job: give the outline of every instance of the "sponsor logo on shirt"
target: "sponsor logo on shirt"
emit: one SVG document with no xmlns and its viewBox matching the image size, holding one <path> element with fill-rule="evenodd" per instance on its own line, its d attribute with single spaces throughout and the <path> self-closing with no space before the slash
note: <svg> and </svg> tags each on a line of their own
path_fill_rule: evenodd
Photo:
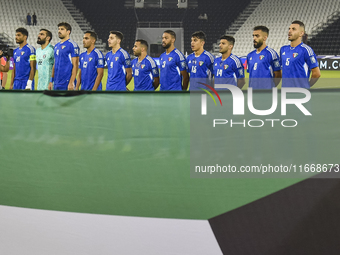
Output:
<svg viewBox="0 0 340 255">
<path fill-rule="evenodd" d="M 101 58 L 98 62 L 99 65 L 103 65 L 103 60 Z"/>
<path fill-rule="evenodd" d="M 296 58 L 298 55 L 298 53 L 293 53 L 293 57 Z"/>
</svg>

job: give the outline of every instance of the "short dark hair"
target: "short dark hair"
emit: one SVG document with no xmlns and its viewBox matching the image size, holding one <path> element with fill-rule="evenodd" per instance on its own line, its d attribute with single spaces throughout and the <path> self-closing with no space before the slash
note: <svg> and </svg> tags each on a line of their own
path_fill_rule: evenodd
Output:
<svg viewBox="0 0 340 255">
<path fill-rule="evenodd" d="M 122 41 L 123 41 L 124 37 L 123 33 L 119 31 L 110 31 L 110 35 L 111 34 L 117 35 L 115 36 Z"/>
<path fill-rule="evenodd" d="M 96 42 L 98 37 L 97 34 L 93 31 L 86 31 L 85 34 L 90 34 L 91 37 L 95 39 Z"/>
<path fill-rule="evenodd" d="M 62 22 L 58 24 L 58 27 L 63 27 L 68 31 L 70 31 L 70 35 L 72 30 L 72 29 L 70 24 L 66 22 Z"/>
<path fill-rule="evenodd" d="M 147 48 L 148 48 L 148 44 L 146 40 L 141 39 L 137 39 L 136 42 L 140 42 L 139 43 Z"/>
<path fill-rule="evenodd" d="M 170 30 L 166 30 L 162 33 L 167 33 L 170 34 L 176 41 L 176 33 L 174 31 Z"/>
<path fill-rule="evenodd" d="M 27 29 L 26 29 L 22 27 L 21 27 L 17 29 L 16 28 L 16 33 L 18 33 L 18 32 L 23 34 L 24 35 L 28 37 L 28 33 Z"/>
<path fill-rule="evenodd" d="M 291 24 L 297 24 L 304 29 L 302 30 L 305 31 L 305 26 L 303 22 L 298 20 L 293 21 Z"/>
<path fill-rule="evenodd" d="M 44 29 L 39 30 L 41 31 L 45 31 L 46 32 L 46 36 L 50 37 L 50 43 L 52 40 L 52 34 L 49 30 L 42 28 Z"/>
<path fill-rule="evenodd" d="M 207 40 L 206 35 L 203 31 L 198 31 L 194 32 L 191 36 L 191 37 L 195 37 L 205 42 Z"/>
<path fill-rule="evenodd" d="M 220 40 L 224 39 L 228 41 L 231 45 L 234 45 L 235 43 L 235 38 L 232 36 L 228 35 L 224 35 L 220 37 Z"/>
<path fill-rule="evenodd" d="M 267 33 L 268 36 L 269 34 L 269 29 L 265 26 L 261 25 L 259 26 L 255 26 L 253 29 L 253 31 L 260 30 L 263 32 Z"/>
</svg>

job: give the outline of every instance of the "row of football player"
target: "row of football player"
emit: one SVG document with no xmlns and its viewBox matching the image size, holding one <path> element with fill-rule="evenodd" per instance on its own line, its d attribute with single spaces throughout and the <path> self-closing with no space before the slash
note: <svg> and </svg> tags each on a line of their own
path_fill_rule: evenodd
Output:
<svg viewBox="0 0 340 255">
<path fill-rule="evenodd" d="M 26 29 L 20 28 L 16 30 L 16 41 L 20 47 L 14 50 L 14 67 L 10 89 L 31 89 L 37 61 L 38 71 L 38 90 L 50 89 L 59 90 L 78 90 L 80 86 L 84 90 L 100 90 L 105 61 L 108 68 L 106 90 L 127 90 L 127 85 L 134 76 L 134 90 L 155 90 L 160 84 L 160 90 L 188 90 L 189 76 L 191 89 L 200 85 L 203 81 L 209 83 L 214 76 L 214 84 L 232 84 L 241 88 L 245 85 L 243 66 L 241 60 L 231 53 L 235 43 L 234 37 L 225 35 L 220 38 L 220 49 L 221 57 L 214 58 L 212 54 L 204 50 L 206 36 L 202 31 L 196 32 L 191 36 L 191 46 L 193 53 L 186 58 L 174 45 L 177 35 L 171 30 L 164 31 L 162 37 L 162 45 L 165 51 L 160 57 L 160 72 L 153 58 L 147 55 L 148 44 L 144 39 L 136 40 L 132 51 L 136 57 L 131 63 L 129 54 L 119 46 L 124 37 L 120 31 L 111 31 L 108 40 L 108 46 L 113 49 L 104 56 L 94 45 L 98 36 L 92 31 L 85 32 L 82 45 L 88 50 L 79 56 L 79 46 L 70 39 L 71 27 L 68 23 L 58 23 L 58 35 L 61 41 L 53 47 L 50 43 L 53 34 L 44 28 L 39 33 L 37 43 L 41 45 L 36 54 L 34 48 L 27 44 L 28 33 Z M 255 26 L 253 33 L 253 41 L 255 50 L 247 55 L 247 69 L 250 78 L 249 87 L 256 89 L 269 89 L 278 85 L 282 77 L 282 87 L 291 86 L 309 88 L 314 85 L 320 76 L 320 72 L 314 51 L 301 41 L 304 34 L 304 24 L 300 21 L 293 21 L 288 30 L 288 38 L 290 45 L 283 46 L 280 51 L 280 56 L 265 44 L 269 34 L 269 29 L 264 26 Z"/>
</svg>

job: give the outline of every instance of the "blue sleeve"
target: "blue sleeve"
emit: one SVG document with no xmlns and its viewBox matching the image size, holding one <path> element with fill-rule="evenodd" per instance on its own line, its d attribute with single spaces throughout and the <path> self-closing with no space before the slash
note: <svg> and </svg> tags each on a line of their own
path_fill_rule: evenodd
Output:
<svg viewBox="0 0 340 255">
<path fill-rule="evenodd" d="M 72 59 L 74 57 L 79 57 L 79 50 L 80 52 L 78 45 L 74 45 L 71 43 L 70 42 L 71 48 L 71 55 Z"/>
<path fill-rule="evenodd" d="M 281 69 L 280 58 L 276 51 L 274 51 L 274 59 L 273 56 L 270 54 L 272 58 L 271 65 L 274 72 L 276 71 L 280 71 Z"/>
<path fill-rule="evenodd" d="M 310 69 L 312 69 L 318 67 L 318 62 L 315 54 L 312 48 L 308 47 L 308 51 L 307 48 L 304 52 L 304 57 L 305 61 Z"/>
<path fill-rule="evenodd" d="M 187 65 L 185 57 L 182 53 L 178 53 L 176 56 L 176 63 L 179 68 L 180 71 L 184 71 L 185 69 L 187 72 L 188 67 L 187 69 Z"/>
<path fill-rule="evenodd" d="M 158 67 L 155 61 L 152 59 L 153 60 L 153 64 L 150 63 L 152 71 L 153 76 L 155 77 L 159 77 L 159 74 Z"/>
<path fill-rule="evenodd" d="M 239 78 L 244 78 L 245 76 L 244 72 L 244 68 L 242 62 L 239 58 L 236 59 L 238 59 L 237 63 L 235 60 L 233 66 L 234 73 L 235 71 L 236 76 L 239 80 Z"/>
<path fill-rule="evenodd" d="M 99 54 L 98 52 L 97 63 L 97 68 L 104 68 L 105 63 L 103 54 L 100 52 Z"/>
</svg>

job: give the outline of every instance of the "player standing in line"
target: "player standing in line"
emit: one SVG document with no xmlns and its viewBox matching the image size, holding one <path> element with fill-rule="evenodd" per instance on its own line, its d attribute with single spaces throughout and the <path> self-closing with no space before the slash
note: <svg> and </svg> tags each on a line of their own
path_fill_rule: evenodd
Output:
<svg viewBox="0 0 340 255">
<path fill-rule="evenodd" d="M 36 68 L 36 54 L 35 49 L 32 45 L 27 44 L 28 32 L 25 28 L 17 28 L 15 38 L 17 44 L 19 44 L 19 47 L 15 49 L 13 53 L 13 57 L 14 61 L 13 66 L 10 89 L 27 89 L 31 90 L 34 89 L 34 79 Z"/>
<path fill-rule="evenodd" d="M 174 31 L 170 30 L 163 31 L 162 40 L 162 47 L 167 50 L 161 54 L 160 59 L 160 84 L 161 82 L 160 90 L 164 91 L 169 90 L 187 90 L 189 81 L 189 76 L 187 70 L 187 66 L 185 58 L 183 54 L 179 50 L 175 48 L 174 44 L 176 39 L 176 35 Z"/>
<path fill-rule="evenodd" d="M 10 61 L 10 57 L 6 56 L 6 59 L 4 55 L 3 57 L 3 53 L 0 49 L 0 61 L 1 59 L 0 67 L 0 74 L 1 84 L 0 89 L 5 89 L 6 84 L 7 80 L 7 72 L 9 71 Z"/>
<path fill-rule="evenodd" d="M 132 78 L 131 60 L 129 55 L 126 51 L 122 49 L 120 45 L 124 37 L 122 33 L 118 31 L 111 31 L 108 40 L 108 46 L 113 49 L 106 54 L 105 58 L 107 63 L 108 71 L 108 75 L 106 87 L 106 90 L 115 91 L 124 91 L 128 90 L 127 87 Z"/>
<path fill-rule="evenodd" d="M 132 67 L 134 79 L 134 91 L 143 91 L 141 90 L 151 91 L 156 90 L 159 85 L 159 74 L 157 65 L 153 58 L 147 55 L 148 44 L 145 40 L 139 39 L 136 40 L 133 48 L 133 52 L 136 57 L 132 62 Z"/>
<path fill-rule="evenodd" d="M 266 45 L 266 41 L 268 37 L 269 33 L 269 29 L 264 26 L 256 26 L 253 30 L 253 42 L 255 50 L 251 52 L 247 55 L 247 71 L 249 74 L 249 87 L 256 89 L 270 89 L 277 86 L 281 79 L 281 67 L 279 57 L 276 51 Z"/>
<path fill-rule="evenodd" d="M 52 70 L 54 62 L 54 47 L 49 43 L 52 39 L 52 34 L 49 30 L 45 29 L 41 29 L 38 35 L 37 43 L 41 45 L 41 47 L 37 49 L 36 53 L 37 59 L 38 82 L 38 85 L 37 90 L 47 90 L 48 88 L 49 83 L 52 76 Z"/>
<path fill-rule="evenodd" d="M 234 37 L 225 35 L 220 38 L 220 44 L 219 42 L 220 51 L 218 52 L 222 53 L 222 56 L 215 59 L 214 64 L 214 68 L 215 84 L 226 84 L 238 86 L 239 88 L 243 87 L 245 83 L 244 74 L 244 68 L 240 59 L 235 55 L 231 53 L 235 43 Z"/>
<path fill-rule="evenodd" d="M 79 58 L 80 59 L 79 64 L 79 72 L 77 81 L 76 90 L 80 90 L 79 89 L 81 83 L 81 90 L 91 90 L 95 91 L 98 90 L 102 90 L 102 85 L 101 81 L 103 76 L 104 70 L 104 57 L 101 51 L 95 48 L 95 43 L 97 39 L 97 34 L 92 31 L 86 31 L 83 38 L 83 46 L 88 50 L 82 53 Z"/>
<path fill-rule="evenodd" d="M 65 22 L 63 22 L 58 24 L 58 35 L 61 41 L 55 45 L 54 50 L 54 64 L 52 72 L 52 77 L 48 87 L 49 91 L 53 89 L 53 81 L 54 83 L 54 90 L 74 90 L 75 86 L 75 81 L 78 69 L 79 55 L 79 47 L 75 42 L 70 39 L 71 29 L 72 31 L 71 25 Z"/>
<path fill-rule="evenodd" d="M 195 89 L 203 86 L 197 82 L 207 83 L 206 84 L 210 85 L 211 83 L 213 72 L 214 56 L 203 48 L 206 40 L 206 36 L 204 32 L 200 31 L 193 33 L 191 37 L 191 47 L 194 52 L 187 57 L 188 72 L 190 75 L 190 90 Z"/>
<path fill-rule="evenodd" d="M 291 42 L 290 45 L 283 46 L 280 51 L 282 70 L 282 87 L 296 87 L 309 88 L 313 86 L 317 81 L 321 75 L 316 56 L 312 48 L 302 42 L 302 38 L 306 29 L 303 22 L 297 20 L 292 22 L 289 28 L 288 36 L 288 40 Z"/>
</svg>

